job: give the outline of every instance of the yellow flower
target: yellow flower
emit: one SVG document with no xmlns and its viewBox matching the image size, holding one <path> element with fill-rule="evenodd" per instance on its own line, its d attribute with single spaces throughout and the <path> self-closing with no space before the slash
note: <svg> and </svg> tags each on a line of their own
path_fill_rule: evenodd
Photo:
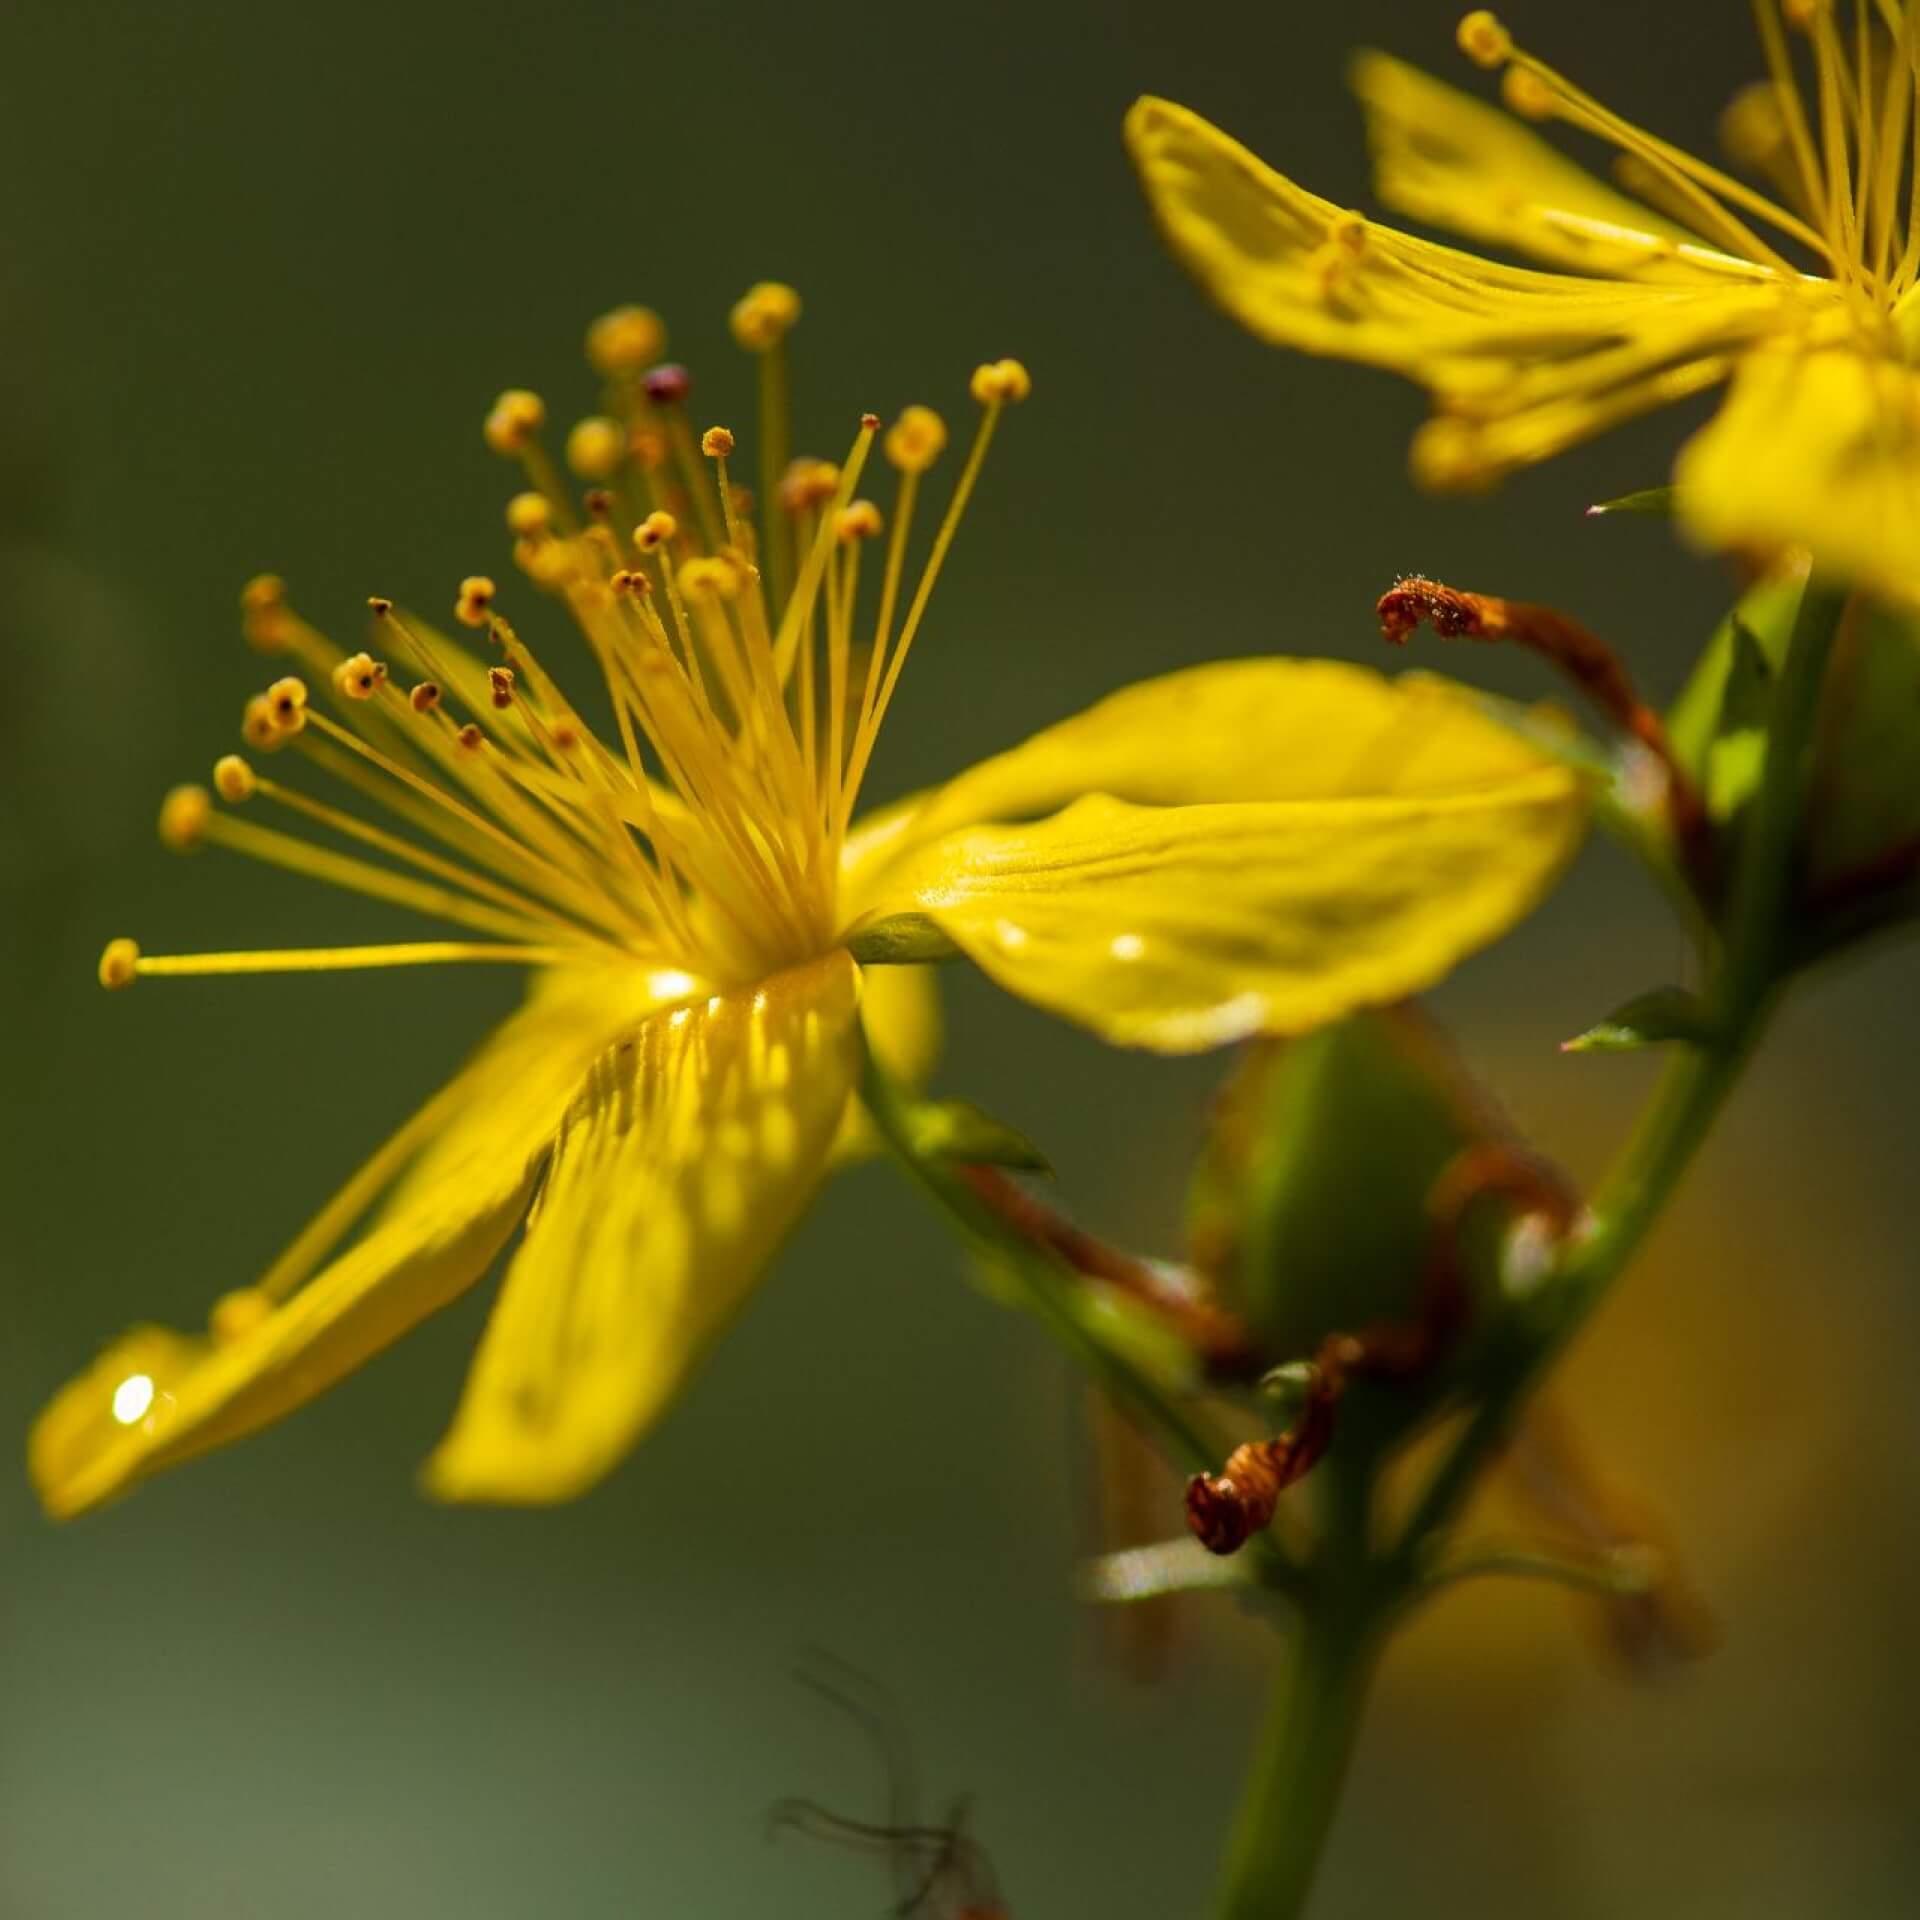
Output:
<svg viewBox="0 0 1920 1920">
<path fill-rule="evenodd" d="M 1887 0 L 1840 23 L 1830 0 L 1787 0 L 1786 15 L 1807 40 L 1815 106 L 1809 111 L 1775 0 L 1757 0 L 1770 79 L 1740 95 L 1722 126 L 1737 157 L 1777 187 L 1771 196 L 1627 122 L 1527 52 L 1485 11 L 1461 22 L 1460 43 L 1481 65 L 1504 68 L 1505 114 L 1379 54 L 1360 57 L 1353 78 L 1367 112 L 1381 196 L 1410 215 L 1537 258 L 1562 271 L 1523 270 L 1408 236 L 1309 194 L 1193 113 L 1160 100 L 1142 99 L 1128 118 L 1128 141 L 1164 236 L 1216 302 L 1267 341 L 1391 368 L 1428 386 L 1438 410 L 1414 442 L 1415 474 L 1438 488 L 1478 488 L 1636 414 L 1732 380 L 1727 402 L 1678 458 L 1676 508 L 1696 537 L 1718 549 L 1809 548 L 1819 568 L 1898 595 L 1920 593 L 1920 195 L 1908 163 L 1920 79 L 1915 8 Z M 1514 116 L 1557 119 L 1616 145 L 1626 193 L 1601 185 Z"/>
<path fill-rule="evenodd" d="M 915 406 L 887 428 L 866 416 L 844 462 L 795 461 L 753 518 L 727 477 L 730 431 L 692 432 L 683 369 L 640 370 L 605 342 L 636 327 L 630 311 L 591 336 L 627 446 L 581 515 L 539 440 L 546 409 L 529 393 L 502 396 L 487 438 L 525 464 L 531 484 L 507 509 L 525 574 L 568 609 L 600 671 L 610 728 L 595 727 L 507 617 L 491 578 L 463 582 L 454 614 L 496 649 L 491 660 L 380 599 L 372 604 L 378 657 L 330 643 L 264 578 L 246 591 L 248 636 L 295 667 L 247 705 L 242 730 L 262 759 L 223 758 L 213 784 L 168 796 L 161 833 L 177 849 L 219 845 L 443 920 L 459 935 L 419 945 L 157 957 L 115 940 L 99 968 L 110 988 L 151 976 L 493 960 L 532 969 L 528 1000 L 373 1158 L 257 1283 L 219 1300 L 205 1336 L 138 1327 L 59 1394 L 32 1435 L 31 1468 L 49 1511 L 65 1516 L 274 1419 L 313 1396 L 477 1279 L 527 1220 L 451 1430 L 425 1468 L 427 1488 L 446 1499 L 557 1500 L 593 1484 L 663 1410 L 740 1303 L 844 1141 L 865 1044 L 900 1078 L 924 1074 L 934 1039 L 926 966 L 861 963 L 950 941 L 1008 988 L 1120 1042 L 1177 1051 L 1305 1025 L 1422 988 L 1526 911 L 1571 851 L 1585 812 L 1579 781 L 1442 684 L 1323 663 L 1243 660 L 1135 687 L 958 778 L 855 826 L 852 810 L 995 425 L 1030 383 L 1012 360 L 976 372 L 980 425 L 914 586 L 906 585 L 917 492 L 947 442 L 940 416 Z M 281 777 L 282 760 L 303 761 L 394 816 L 384 825 Z M 890 514 L 855 495 L 875 439 L 898 475 Z M 778 517 L 793 584 L 783 595 L 756 561 Z M 882 542 L 877 605 L 857 621 L 866 542 Z M 249 817 L 270 807 L 321 831 L 333 845 Z M 755 324 L 752 350 L 779 354 L 779 330 Z"/>
</svg>

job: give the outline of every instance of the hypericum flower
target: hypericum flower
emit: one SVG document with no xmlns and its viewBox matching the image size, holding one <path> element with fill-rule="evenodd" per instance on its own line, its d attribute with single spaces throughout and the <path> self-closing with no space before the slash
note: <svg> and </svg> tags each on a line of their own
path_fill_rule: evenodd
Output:
<svg viewBox="0 0 1920 1920">
<path fill-rule="evenodd" d="M 1841 22 L 1830 0 L 1785 0 L 1785 16 L 1809 41 L 1815 110 L 1806 107 L 1776 0 L 1755 0 L 1770 77 L 1738 97 L 1723 126 L 1738 159 L 1771 180 L 1777 199 L 1629 123 L 1518 46 L 1490 12 L 1462 21 L 1459 42 L 1481 66 L 1503 68 L 1505 103 L 1528 120 L 1557 119 L 1614 143 L 1631 197 L 1600 184 L 1509 115 L 1377 54 L 1359 58 L 1353 79 L 1368 112 L 1381 197 L 1410 215 L 1543 259 L 1563 272 L 1516 269 L 1402 234 L 1309 194 L 1193 113 L 1155 98 L 1139 101 L 1128 120 L 1128 143 L 1167 241 L 1217 302 L 1254 332 L 1277 344 L 1384 366 L 1427 385 L 1438 410 L 1413 444 L 1415 475 L 1438 488 L 1480 487 L 1632 416 L 1733 379 L 1725 405 L 1679 456 L 1676 508 L 1696 537 L 1720 549 L 1809 548 L 1819 568 L 1905 597 L 1920 592 L 1920 193 L 1909 159 L 1920 79 L 1915 8 L 1885 0 Z"/>
<path fill-rule="evenodd" d="M 604 412 L 570 437 L 572 460 L 598 481 L 582 515 L 539 440 L 546 409 L 528 392 L 503 394 L 486 421 L 488 442 L 523 461 L 532 485 L 507 508 L 523 572 L 570 611 L 604 681 L 604 729 L 570 700 L 479 574 L 459 586 L 454 617 L 494 645 L 491 660 L 378 598 L 367 652 L 331 644 L 264 578 L 244 596 L 249 638 L 295 667 L 247 704 L 242 732 L 263 760 L 226 756 L 213 782 L 168 796 L 160 832 L 176 849 L 217 844 L 446 921 L 462 936 L 415 945 L 153 958 L 116 939 L 99 965 L 110 988 L 147 976 L 494 961 L 534 970 L 528 1001 L 336 1197 L 260 1281 L 218 1301 L 205 1336 L 139 1327 L 60 1393 L 32 1436 L 32 1469 L 49 1510 L 70 1515 L 156 1470 L 264 1425 L 318 1392 L 481 1276 L 523 1217 L 529 1222 L 427 1487 L 441 1497 L 533 1501 L 571 1496 L 605 1472 L 667 1404 L 741 1300 L 829 1165 L 868 1043 L 896 1075 L 923 1073 L 932 1042 L 924 966 L 861 964 L 951 942 L 1009 988 L 1116 1041 L 1176 1051 L 1304 1025 L 1422 987 L 1529 908 L 1579 836 L 1584 799 L 1577 779 L 1442 685 L 1321 663 L 1249 661 L 1187 671 L 1128 691 L 862 826 L 849 824 L 877 739 L 999 418 L 1030 386 L 1010 359 L 974 373 L 981 422 L 914 586 L 906 568 L 918 493 L 948 434 L 929 408 L 863 420 L 846 460 L 783 463 L 753 512 L 728 475 L 732 433 L 691 430 L 684 368 L 641 364 L 663 338 L 655 315 L 627 308 L 592 329 L 589 355 L 610 380 Z M 734 310 L 734 331 L 756 354 L 780 356 L 798 299 L 763 285 Z M 306 762 L 396 817 L 384 826 L 280 777 L 284 761 Z M 855 493 L 876 439 L 898 477 L 889 517 Z M 768 432 L 785 441 L 783 365 L 764 377 Z M 883 540 L 876 611 L 860 615 L 864 548 Z M 259 823 L 274 808 L 378 859 Z"/>
</svg>

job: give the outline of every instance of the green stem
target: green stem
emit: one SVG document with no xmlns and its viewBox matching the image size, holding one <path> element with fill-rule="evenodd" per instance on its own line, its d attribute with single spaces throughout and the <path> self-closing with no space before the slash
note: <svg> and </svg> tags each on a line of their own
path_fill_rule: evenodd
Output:
<svg viewBox="0 0 1920 1920">
<path fill-rule="evenodd" d="M 1803 596 L 1775 697 L 1765 769 L 1740 851 L 1729 913 L 1724 962 L 1711 998 L 1717 1031 L 1707 1044 L 1686 1050 L 1664 1075 L 1653 1101 L 1594 1202 L 1589 1231 L 1573 1241 L 1504 1351 L 1489 1362 L 1490 1375 L 1476 1411 L 1422 1493 L 1394 1556 L 1402 1577 L 1412 1579 L 1472 1489 L 1486 1460 L 1503 1442 L 1536 1379 L 1577 1332 L 1657 1221 L 1752 1056 L 1777 998 L 1789 955 L 1797 844 L 1804 810 L 1818 709 L 1833 641 L 1846 605 L 1843 597 L 1810 583 Z"/>
<path fill-rule="evenodd" d="M 1219 1920 L 1288 1920 L 1304 1911 L 1339 1804 L 1384 1631 L 1376 1616 L 1362 1604 L 1349 1604 L 1338 1588 L 1316 1591 L 1298 1616 L 1301 1628 L 1280 1662 L 1230 1842 L 1216 1912 Z"/>
<path fill-rule="evenodd" d="M 1205 1432 L 1126 1356 L 1099 1338 L 1076 1310 L 1070 1291 L 1075 1281 L 1056 1258 L 1019 1237 L 974 1192 L 949 1163 L 918 1148 L 906 1099 L 876 1062 L 868 1048 L 860 1095 L 875 1125 L 899 1161 L 975 1245 L 1016 1277 L 1034 1314 L 1102 1387 L 1157 1434 L 1171 1458 L 1194 1472 L 1212 1472 L 1231 1449 L 1229 1442 Z"/>
</svg>

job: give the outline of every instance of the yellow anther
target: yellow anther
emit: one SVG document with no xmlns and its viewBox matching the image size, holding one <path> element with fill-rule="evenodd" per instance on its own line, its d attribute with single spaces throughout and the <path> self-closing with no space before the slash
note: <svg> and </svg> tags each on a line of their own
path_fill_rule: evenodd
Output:
<svg viewBox="0 0 1920 1920">
<path fill-rule="evenodd" d="M 562 752 L 571 752 L 580 745 L 580 733 L 570 722 L 560 721 L 550 727 L 550 737 L 554 746 Z"/>
<path fill-rule="evenodd" d="M 777 489 L 778 504 L 790 514 L 822 505 L 833 497 L 840 480 L 840 468 L 833 463 L 810 457 L 800 457 L 790 464 Z"/>
<path fill-rule="evenodd" d="M 442 691 L 436 682 L 424 681 L 413 687 L 408 696 L 410 708 L 417 714 L 431 713 L 441 703 Z"/>
<path fill-rule="evenodd" d="M 289 643 L 292 623 L 285 602 L 285 583 L 278 575 L 260 574 L 249 581 L 241 592 L 242 628 L 245 639 L 259 651 L 270 653 L 285 651 Z"/>
<path fill-rule="evenodd" d="M 701 451 L 708 458 L 720 459 L 731 455 L 735 446 L 735 438 L 730 430 L 722 426 L 713 426 L 704 431 L 701 441 Z"/>
<path fill-rule="evenodd" d="M 209 1330 L 216 1344 L 231 1344 L 264 1324 L 276 1310 L 276 1304 L 270 1295 L 258 1288 L 233 1289 L 215 1302 L 209 1317 Z"/>
<path fill-rule="evenodd" d="M 1829 0 L 1782 0 L 1782 12 L 1789 25 L 1801 31 L 1809 31 L 1829 5 Z"/>
<path fill-rule="evenodd" d="M 344 698 L 362 701 L 372 698 L 387 678 L 386 666 L 362 650 L 341 661 L 333 671 L 334 689 Z"/>
<path fill-rule="evenodd" d="M 699 557 L 686 562 L 679 570 L 678 583 L 682 594 L 689 600 L 707 598 L 732 599 L 738 591 L 740 582 L 735 566 L 720 557 Z"/>
<path fill-rule="evenodd" d="M 944 419 L 933 410 L 921 405 L 908 405 L 886 431 L 882 443 L 885 456 L 898 469 L 905 472 L 923 473 L 937 460 L 947 443 L 948 434 Z"/>
<path fill-rule="evenodd" d="M 1459 22 L 1456 35 L 1458 45 L 1467 56 L 1483 68 L 1492 69 L 1503 65 L 1512 55 L 1512 41 L 1509 32 L 1491 10 L 1477 9 L 1466 14 Z"/>
<path fill-rule="evenodd" d="M 628 447 L 629 455 L 634 464 L 644 472 L 658 472 L 666 463 L 670 454 L 670 447 L 666 436 L 654 428 L 637 426 L 630 433 Z"/>
<path fill-rule="evenodd" d="M 871 500 L 857 499 L 850 503 L 839 517 L 836 529 L 837 538 L 842 542 L 874 538 L 882 532 L 884 523 L 879 509 Z"/>
<path fill-rule="evenodd" d="M 599 317 L 590 325 L 586 337 L 586 355 L 592 367 L 608 376 L 641 372 L 660 357 L 666 346 L 666 330 L 658 314 L 645 306 L 623 305 Z"/>
<path fill-rule="evenodd" d="M 546 417 L 545 405 L 538 396 L 527 390 L 507 390 L 499 395 L 485 421 L 483 431 L 487 443 L 495 452 L 505 455 L 517 454 L 527 446 L 543 425 Z"/>
<path fill-rule="evenodd" d="M 393 602 L 388 598 L 376 595 L 368 598 L 367 605 L 374 618 L 383 620 L 392 614 Z"/>
<path fill-rule="evenodd" d="M 1556 110 L 1556 99 L 1551 89 L 1533 71 L 1517 66 L 1509 66 L 1501 78 L 1501 94 L 1506 107 L 1520 117 L 1535 121 L 1542 121 L 1552 118 Z"/>
<path fill-rule="evenodd" d="M 258 751 L 273 751 L 283 745 L 287 737 L 276 724 L 271 703 L 265 694 L 258 694 L 249 699 L 243 711 L 242 730 L 243 740 Z"/>
<path fill-rule="evenodd" d="M 635 570 L 622 568 L 615 571 L 611 577 L 608 584 L 615 593 L 644 597 L 652 592 L 651 582 L 645 574 Z"/>
<path fill-rule="evenodd" d="M 736 342 L 750 351 L 763 352 L 775 346 L 798 321 L 802 310 L 800 297 L 792 287 L 781 283 L 762 282 L 755 285 L 735 303 L 730 314 L 730 326 Z"/>
<path fill-rule="evenodd" d="M 1355 259 L 1365 255 L 1369 246 L 1369 227 L 1365 217 L 1358 213 L 1349 211 L 1339 214 L 1328 224 L 1327 243 Z"/>
<path fill-rule="evenodd" d="M 1756 81 L 1741 89 L 1722 111 L 1718 123 L 1718 135 L 1727 153 L 1740 165 L 1762 168 L 1785 148 L 1789 136 L 1776 85 L 1771 81 Z"/>
<path fill-rule="evenodd" d="M 512 497 L 506 509 L 506 521 L 510 531 L 523 538 L 533 538 L 550 531 L 553 517 L 551 504 L 543 494 L 533 491 L 526 491 Z"/>
<path fill-rule="evenodd" d="M 98 978 L 102 988 L 119 989 L 130 986 L 136 977 L 139 948 L 132 939 L 123 937 L 111 940 L 104 949 L 98 964 Z"/>
<path fill-rule="evenodd" d="M 462 624 L 472 628 L 484 628 L 491 616 L 491 607 L 497 591 L 495 582 L 488 576 L 469 576 L 461 582 L 454 608 L 455 617 Z"/>
<path fill-rule="evenodd" d="M 272 684 L 267 690 L 265 698 L 275 728 L 282 734 L 298 733 L 304 726 L 308 692 L 305 682 L 295 676 L 286 676 Z"/>
<path fill-rule="evenodd" d="M 512 670 L 504 667 L 494 666 L 487 670 L 492 705 L 500 711 L 512 707 L 515 676 Z"/>
<path fill-rule="evenodd" d="M 673 515 L 664 511 L 654 511 L 636 528 L 633 536 L 635 545 L 642 551 L 651 552 L 673 541 L 678 533 L 678 523 Z"/>
<path fill-rule="evenodd" d="M 470 751 L 479 751 L 485 744 L 485 734 L 477 723 L 469 723 L 460 729 L 456 737 L 460 746 Z"/>
<path fill-rule="evenodd" d="M 212 811 L 211 799 L 205 787 L 190 784 L 174 787 L 163 799 L 157 829 L 164 845 L 176 852 L 191 852 L 200 844 Z"/>
<path fill-rule="evenodd" d="M 980 405 L 1015 404 L 1027 398 L 1031 390 L 1031 380 L 1027 369 L 1019 361 L 1008 358 L 977 367 L 969 383 L 972 396 Z"/>
<path fill-rule="evenodd" d="M 580 570 L 577 549 L 572 542 L 554 539 L 517 543 L 514 552 L 516 563 L 538 584 L 550 587 L 562 586 L 577 576 Z"/>
<path fill-rule="evenodd" d="M 232 804 L 241 804 L 252 798 L 256 790 L 256 778 L 250 764 L 238 754 L 223 755 L 216 763 L 213 772 L 215 787 L 221 798 Z"/>
<path fill-rule="evenodd" d="M 625 454 L 626 435 L 619 423 L 602 416 L 591 416 L 576 423 L 569 432 L 565 450 L 566 462 L 573 472 L 585 479 L 597 481 L 608 479 L 618 471 Z"/>
</svg>

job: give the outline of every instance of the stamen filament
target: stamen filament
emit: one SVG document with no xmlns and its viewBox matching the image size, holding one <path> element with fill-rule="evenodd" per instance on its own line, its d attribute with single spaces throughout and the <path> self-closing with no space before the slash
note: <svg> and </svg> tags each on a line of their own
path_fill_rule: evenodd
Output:
<svg viewBox="0 0 1920 1920">
<path fill-rule="evenodd" d="M 545 935 L 549 929 L 497 911 L 442 888 L 432 886 L 228 814 L 212 812 L 204 823 L 204 839 L 273 865 L 436 918 L 517 940 Z"/>
<path fill-rule="evenodd" d="M 1542 61 L 1516 48 L 1512 56 L 1513 65 L 1539 81 L 1556 99 L 1556 105 L 1567 119 L 1603 135 L 1653 168 L 1703 221 L 1702 232 L 1713 232 L 1734 251 L 1790 274 L 1792 265 L 1721 202 L 1732 201 L 1818 251 L 1828 251 L 1815 232 L 1765 196 L 1615 114 Z"/>
<path fill-rule="evenodd" d="M 987 453 L 1005 402 L 996 398 L 984 406 L 975 439 L 935 539 L 870 715 L 864 716 L 847 782 L 847 808 L 850 813 L 871 757 L 872 750 L 904 668 L 904 664 Z"/>
<path fill-rule="evenodd" d="M 555 965 L 577 956 L 563 947 L 451 942 L 310 949 L 277 949 L 188 955 L 140 956 L 133 964 L 138 976 L 178 977 L 348 970 L 464 962 L 495 962 L 523 965 Z"/>
<path fill-rule="evenodd" d="M 438 877 L 526 917 L 529 922 L 545 922 L 576 937 L 599 939 L 593 930 L 566 921 L 550 906 L 434 854 L 350 814 L 258 774 L 254 786 L 260 795 Z"/>
</svg>

